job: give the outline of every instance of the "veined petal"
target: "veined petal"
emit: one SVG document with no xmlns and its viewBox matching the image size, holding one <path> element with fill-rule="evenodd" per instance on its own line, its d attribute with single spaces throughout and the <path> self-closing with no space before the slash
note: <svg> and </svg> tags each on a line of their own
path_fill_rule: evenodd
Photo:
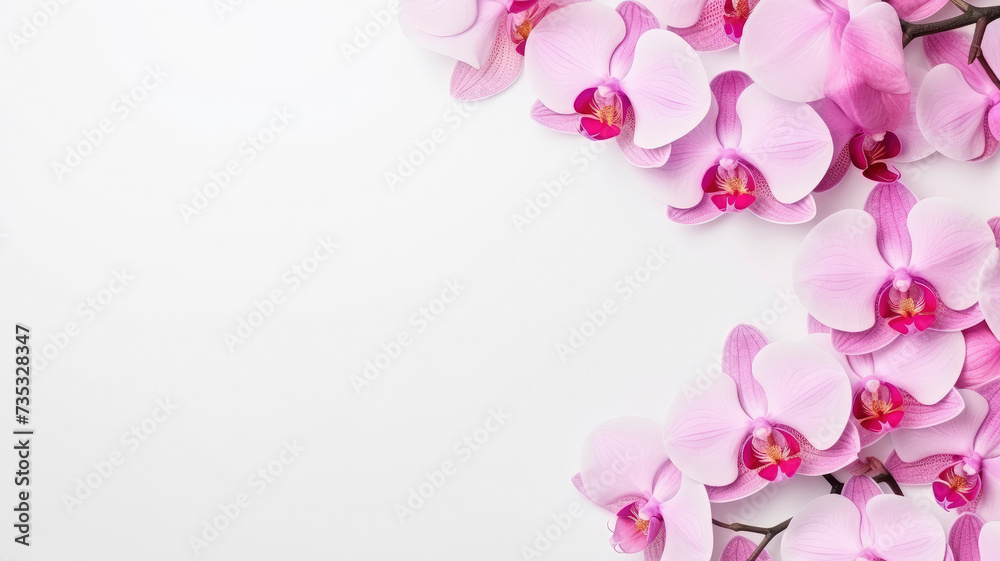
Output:
<svg viewBox="0 0 1000 561">
<path fill-rule="evenodd" d="M 671 143 L 694 129 L 708 113 L 712 99 L 707 75 L 698 55 L 682 38 L 669 31 L 661 29 L 646 32 L 638 40 L 631 69 L 626 77 L 621 80 L 622 91 L 628 96 L 636 115 L 635 144 L 640 147 L 650 149 Z"/>
<path fill-rule="evenodd" d="M 754 377 L 752 368 L 754 359 L 760 351 L 768 345 L 767 339 L 761 331 L 751 325 L 741 324 L 732 330 L 728 336 L 724 346 L 722 361 L 722 370 L 736 382 L 739 399 L 744 410 L 749 416 L 754 418 L 764 416 L 767 411 L 767 400 L 763 389 Z"/>
<path fill-rule="evenodd" d="M 523 58 L 516 50 L 516 46 L 505 33 L 499 32 L 494 38 L 493 49 L 478 70 L 463 62 L 457 63 L 452 75 L 450 89 L 452 97 L 461 100 L 480 100 L 494 95 L 504 90 L 516 80 L 521 71 Z M 506 26 L 507 18 L 501 18 L 499 25 L 501 31 Z"/>
<path fill-rule="evenodd" d="M 710 110 L 701 123 L 690 132 L 671 144 L 671 152 L 667 161 L 655 174 L 661 178 L 662 189 L 657 190 L 669 205 L 681 209 L 688 209 L 700 203 L 704 195 L 702 180 L 707 171 L 719 160 L 722 150 L 716 131 L 716 119 L 719 111 L 713 99 Z"/>
<path fill-rule="evenodd" d="M 959 70 L 947 63 L 933 68 L 927 75 L 918 94 L 917 107 L 917 119 L 921 131 L 934 149 L 948 157 L 959 160 L 973 160 L 983 155 L 986 145 L 984 125 L 990 98 L 970 87 Z"/>
<path fill-rule="evenodd" d="M 478 69 L 486 63 L 494 47 L 501 21 L 505 20 L 507 13 L 503 3 L 490 0 L 479 0 L 478 16 L 474 16 L 472 24 L 454 34 L 436 35 L 410 23 L 401 7 L 400 22 L 404 32 L 412 41 L 423 47 L 458 60 Z M 425 4 L 443 8 L 447 6 L 468 3 L 457 0 L 424 0 Z"/>
<path fill-rule="evenodd" d="M 950 65 L 959 70 L 967 83 L 978 92 L 988 96 L 991 92 L 995 91 L 995 87 L 981 65 L 977 63 L 967 64 L 972 38 L 971 27 L 930 35 L 922 38 L 923 48 L 929 62 L 935 67 L 942 65 Z M 985 49 L 990 40 L 991 33 L 988 26 L 983 45 L 988 61 L 993 55 Z"/>
<path fill-rule="evenodd" d="M 874 132 L 895 129 L 904 116 L 909 104 L 910 83 L 907 74 L 902 45 L 902 34 L 897 13 L 885 2 L 875 2 L 852 15 L 845 27 L 841 40 L 841 64 L 851 74 L 859 78 L 864 85 L 881 94 L 890 94 L 901 98 L 868 96 L 867 104 L 878 100 L 877 106 L 871 108 L 876 114 L 882 112 L 882 116 L 857 121 L 863 126 Z"/>
<path fill-rule="evenodd" d="M 928 18 L 934 15 L 950 2 L 947 0 L 889 0 L 889 4 L 896 10 L 899 18 L 909 21 L 917 21 Z"/>
<path fill-rule="evenodd" d="M 719 113 L 716 124 L 719 140 L 723 147 L 736 149 L 739 145 L 742 134 L 742 127 L 737 110 L 737 104 L 740 97 L 743 93 L 753 82 L 745 73 L 737 71 L 727 71 L 720 74 L 713 79 L 710 85 L 715 100 L 718 105 Z"/>
<path fill-rule="evenodd" d="M 925 405 L 933 405 L 945 397 L 957 381 L 965 360 L 965 341 L 961 332 L 945 332 L 928 330 L 898 338 L 887 346 L 873 353 L 875 372 L 880 379 L 893 385 L 913 396 L 916 400 Z"/>
<path fill-rule="evenodd" d="M 746 23 L 740 45 L 740 53 L 746 72 L 759 84 L 769 92 L 789 100 L 806 102 L 822 99 L 833 43 L 831 28 L 831 14 L 821 3 L 814 0 L 762 0 L 755 8 L 753 15 Z"/>
<path fill-rule="evenodd" d="M 866 506 L 871 524 L 873 536 L 872 548 L 880 557 L 894 561 L 936 561 L 944 558 L 946 546 L 946 539 L 943 527 L 931 511 L 913 498 L 893 495 L 879 495 L 869 500 Z M 900 523 L 905 520 L 906 531 L 900 532 Z"/>
<path fill-rule="evenodd" d="M 553 111 L 540 102 L 536 100 L 531 109 L 530 114 L 533 119 L 537 122 L 548 128 L 561 132 L 566 133 L 578 134 L 580 123 L 580 115 L 575 113 L 569 114 L 563 114 Z"/>
<path fill-rule="evenodd" d="M 624 496 L 652 497 L 660 473 L 671 466 L 663 444 L 661 427 L 655 421 L 634 417 L 625 417 L 606 422 L 594 429 L 585 442 L 582 455 L 580 476 L 587 496 L 598 505 L 605 506 L 613 504 Z"/>
<path fill-rule="evenodd" d="M 995 521 L 1000 519 L 1000 458 L 991 458 L 983 461 L 983 466 L 980 475 L 982 479 L 982 490 L 976 506 L 976 512 L 986 520 Z M 996 555 L 997 549 L 982 551 L 989 551 L 991 555 Z M 980 537 L 982 549 L 982 533 Z M 984 559 L 990 559 L 989 555 Z"/>
<path fill-rule="evenodd" d="M 480 8 L 489 3 L 502 3 L 480 0 L 424 0 L 400 0 L 399 15 L 401 23 L 423 33 L 441 37 L 457 35 L 469 29 L 476 21 Z"/>
<path fill-rule="evenodd" d="M 625 24 L 626 32 L 624 39 L 614 52 L 610 64 L 611 76 L 623 77 L 628 73 L 634 60 L 635 48 L 639 38 L 646 32 L 661 27 L 656 18 L 647 7 L 642 4 L 630 0 L 620 3 L 616 9 Z"/>
<path fill-rule="evenodd" d="M 951 528 L 949 536 L 949 545 L 956 558 L 962 561 L 983 561 L 980 555 L 979 543 L 981 531 L 985 523 L 979 516 L 971 513 L 965 513 L 960 515 Z"/>
<path fill-rule="evenodd" d="M 964 402 L 957 390 L 953 388 L 939 402 L 929 405 L 925 405 L 917 401 L 909 393 L 904 393 L 904 406 L 905 414 L 899 426 L 901 428 L 923 428 L 936 425 L 955 418 L 965 407 Z"/>
<path fill-rule="evenodd" d="M 911 251 L 911 241 L 906 220 L 917 199 L 909 189 L 899 182 L 880 183 L 870 192 L 863 209 L 877 219 L 877 242 L 879 250 L 888 265 L 893 268 L 905 267 L 910 263 Z"/>
<path fill-rule="evenodd" d="M 721 376 L 706 390 L 691 388 L 678 394 L 672 402 L 667 418 L 665 436 L 667 453 L 683 473 L 707 485 L 723 486 L 733 482 L 738 472 L 740 449 L 749 432 L 750 419 L 743 410 L 739 401 L 735 382 L 727 376 Z"/>
<path fill-rule="evenodd" d="M 700 203 L 691 208 L 681 209 L 669 206 L 667 215 L 670 220 L 677 223 L 689 225 L 702 224 L 712 221 L 722 216 L 725 212 L 719 209 L 712 201 L 710 196 L 706 194 Z"/>
<path fill-rule="evenodd" d="M 634 142 L 635 128 L 635 112 L 630 108 L 626 113 L 620 134 L 616 137 L 616 141 L 622 154 L 631 164 L 641 168 L 658 168 L 664 165 L 669 159 L 672 148 L 670 144 L 654 149 L 646 149 L 638 147 Z"/>
<path fill-rule="evenodd" d="M 769 93 L 757 85 L 749 85 L 739 97 L 736 110 L 742 126 L 742 135 L 738 152 L 757 168 L 767 180 L 771 190 L 777 200 L 786 204 L 794 203 L 809 194 L 826 174 L 833 157 L 833 142 L 828 128 L 820 116 L 806 104 L 787 101 Z"/>
<path fill-rule="evenodd" d="M 1000 550 L 1000 522 L 996 521 L 991 521 L 983 526 L 979 536 L 978 544 L 980 552 L 983 557 L 984 561 L 989 558 L 986 557 L 987 553 L 994 554 Z"/>
<path fill-rule="evenodd" d="M 556 11 L 541 20 L 530 34 L 525 52 L 525 73 L 533 85 L 539 99 L 544 105 L 556 112 L 566 114 L 575 113 L 574 103 L 582 91 L 600 84 L 608 76 L 612 54 L 625 36 L 625 25 L 619 14 L 609 7 L 593 2 L 584 2 L 571 5 Z"/>
<path fill-rule="evenodd" d="M 993 248 L 989 252 L 981 270 L 978 285 L 979 304 L 985 320 L 990 329 L 995 333 L 1000 332 L 1000 250 Z"/>
<path fill-rule="evenodd" d="M 956 385 L 960 388 L 969 388 L 992 381 L 1000 377 L 1000 342 L 985 322 L 982 322 L 962 332 L 964 336 L 966 345 L 966 357 L 962 373 Z M 981 306 L 983 296 L 981 294 Z"/>
<path fill-rule="evenodd" d="M 753 553 L 757 549 L 757 544 L 742 536 L 734 536 L 727 544 L 723 550 L 719 561 L 746 561 Z M 757 559 L 760 561 L 773 561 L 773 559 L 766 550 L 761 552 Z"/>
<path fill-rule="evenodd" d="M 711 508 L 705 486 L 688 477 L 683 477 L 680 488 L 672 498 L 661 505 L 660 511 L 663 517 L 666 533 L 663 554 L 664 559 L 682 559 L 694 561 L 709 561 L 712 555 L 713 533 Z"/>
<path fill-rule="evenodd" d="M 696 25 L 707 0 L 643 0 L 661 23 L 661 25 L 679 28 L 685 28 Z"/>
<path fill-rule="evenodd" d="M 860 537 L 861 513 L 849 499 L 838 495 L 825 495 L 808 503 L 793 518 L 782 539 L 781 550 L 782 561 L 855 561 L 863 549 Z"/>
<path fill-rule="evenodd" d="M 810 314 L 824 324 L 841 331 L 858 332 L 865 331 L 876 324 L 876 297 L 892 272 L 878 251 L 876 240 L 876 221 L 865 211 L 850 209 L 835 213 L 818 224 L 806 237 L 800 247 L 793 266 L 795 292 Z"/>
<path fill-rule="evenodd" d="M 767 418 L 773 422 L 787 425 L 802 433 L 809 442 L 819 450 L 828 449 L 838 441 L 847 424 L 852 399 L 850 382 L 841 364 L 834 358 L 817 346 L 807 342 L 774 342 L 759 351 L 753 361 L 753 374 L 766 396 L 768 414 Z"/>
<path fill-rule="evenodd" d="M 978 301 L 977 283 L 981 269 L 989 253 L 995 249 L 995 240 L 991 229 L 985 221 L 981 220 L 969 209 L 955 200 L 936 197 L 919 201 L 909 213 L 907 223 L 912 243 L 912 252 L 909 273 L 929 281 L 935 288 L 944 304 L 954 310 L 963 310 L 972 306 Z"/>
<path fill-rule="evenodd" d="M 786 204 L 777 200 L 773 194 L 766 179 L 756 170 L 752 170 L 756 184 L 756 188 L 754 194 L 756 198 L 754 202 L 747 210 L 764 220 L 775 223 L 784 224 L 800 224 L 812 220 L 816 215 L 816 204 L 812 195 L 808 195 L 794 203 Z"/>
<path fill-rule="evenodd" d="M 899 126 L 894 131 L 902 145 L 901 153 L 894 159 L 898 162 L 906 163 L 918 161 L 936 152 L 920 130 L 917 118 L 917 106 L 920 88 L 929 70 L 916 64 L 907 64 L 908 72 L 911 85 L 911 91 L 909 107 Z"/>
<path fill-rule="evenodd" d="M 973 451 L 976 435 L 988 411 L 987 401 L 980 395 L 969 390 L 958 390 L 966 404 L 964 411 L 951 420 L 938 425 L 921 429 L 899 429 L 893 432 L 892 438 L 896 453 L 903 462 L 914 462 L 935 455 L 967 455 Z"/>
</svg>

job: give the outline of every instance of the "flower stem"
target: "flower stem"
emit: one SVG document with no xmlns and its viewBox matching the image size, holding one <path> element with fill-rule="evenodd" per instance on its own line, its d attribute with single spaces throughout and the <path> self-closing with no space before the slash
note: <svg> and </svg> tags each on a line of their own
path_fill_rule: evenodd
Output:
<svg viewBox="0 0 1000 561">
<path fill-rule="evenodd" d="M 899 496 L 904 496 L 903 492 L 898 483 L 890 473 L 886 470 L 885 470 L 871 478 L 877 483 L 886 483 L 893 492 L 895 494 Z"/>
<path fill-rule="evenodd" d="M 792 519 L 790 518 L 770 528 L 748 525 L 740 523 L 724 523 L 714 519 L 712 521 L 714 525 L 737 532 L 749 532 L 763 535 L 763 538 L 755 550 L 746 561 L 755 561 L 764 550 L 771 540 L 786 529 L 790 523 Z"/>
<path fill-rule="evenodd" d="M 845 485 L 838 480 L 838 479 L 831 474 L 827 474 L 823 476 L 831 486 L 831 494 L 841 494 Z"/>
</svg>

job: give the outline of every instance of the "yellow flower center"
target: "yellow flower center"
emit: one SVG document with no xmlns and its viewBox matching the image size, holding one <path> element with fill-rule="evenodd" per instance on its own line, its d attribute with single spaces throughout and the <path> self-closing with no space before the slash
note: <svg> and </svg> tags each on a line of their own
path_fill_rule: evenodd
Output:
<svg viewBox="0 0 1000 561">
<path fill-rule="evenodd" d="M 635 520 L 636 529 L 644 534 L 648 534 L 650 524 L 650 520 L 637 519 Z"/>
<path fill-rule="evenodd" d="M 612 124 L 617 121 L 618 115 L 616 110 L 613 105 L 608 105 L 600 108 L 597 113 L 597 116 L 603 124 Z"/>
<path fill-rule="evenodd" d="M 746 194 L 750 192 L 747 188 L 747 183 L 746 179 L 736 176 L 732 176 L 725 179 L 721 187 L 729 193 L 736 195 Z"/>
<path fill-rule="evenodd" d="M 516 30 L 518 34 L 522 39 L 526 40 L 530 34 L 533 28 L 532 22 L 528 19 L 527 19 L 517 27 Z"/>
<path fill-rule="evenodd" d="M 899 310 L 899 314 L 904 317 L 913 317 L 916 313 L 916 305 L 913 298 L 905 298 L 901 299 L 898 305 Z"/>
</svg>

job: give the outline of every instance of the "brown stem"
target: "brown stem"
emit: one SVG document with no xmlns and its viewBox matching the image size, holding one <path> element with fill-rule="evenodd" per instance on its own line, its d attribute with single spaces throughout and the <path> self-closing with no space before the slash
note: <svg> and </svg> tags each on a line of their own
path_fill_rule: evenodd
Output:
<svg viewBox="0 0 1000 561">
<path fill-rule="evenodd" d="M 790 518 L 772 527 L 767 528 L 739 523 L 724 523 L 714 519 L 712 521 L 714 525 L 737 532 L 749 532 L 763 535 L 762 540 L 755 550 L 746 561 L 755 561 L 764 550 L 771 540 L 786 529 L 791 522 Z"/>
<path fill-rule="evenodd" d="M 907 46 L 915 38 L 944 32 L 972 25 L 976 25 L 968 59 L 970 65 L 977 60 L 995 85 L 1000 89 L 1000 79 L 990 66 L 983 54 L 982 47 L 982 42 L 987 26 L 992 22 L 1000 18 L 1000 6 L 977 7 L 969 4 L 964 0 L 951 0 L 953 4 L 962 10 L 962 14 L 940 21 L 921 24 L 900 20 L 903 36 L 903 47 Z"/>
<path fill-rule="evenodd" d="M 885 470 L 871 478 L 877 483 L 886 483 L 893 492 L 895 494 L 899 496 L 904 496 L 903 492 L 899 485 L 891 474 L 886 470 Z"/>
<path fill-rule="evenodd" d="M 827 474 L 823 476 L 831 486 L 831 494 L 842 494 L 844 486 L 838 479 L 831 474 Z"/>
</svg>

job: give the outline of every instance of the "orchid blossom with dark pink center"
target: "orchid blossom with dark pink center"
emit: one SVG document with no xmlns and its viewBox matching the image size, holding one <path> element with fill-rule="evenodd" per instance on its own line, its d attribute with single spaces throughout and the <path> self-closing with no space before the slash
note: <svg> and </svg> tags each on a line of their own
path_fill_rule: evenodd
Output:
<svg viewBox="0 0 1000 561">
<path fill-rule="evenodd" d="M 670 159 L 655 173 L 663 178 L 662 194 L 671 208 L 668 215 L 672 220 L 688 224 L 706 222 L 729 212 L 748 210 L 766 220 L 782 223 L 801 223 L 813 218 L 817 209 L 810 193 L 825 175 L 833 154 L 833 145 L 829 131 L 820 116 L 806 104 L 786 101 L 770 94 L 754 84 L 746 74 L 730 70 L 719 75 L 711 83 L 713 98 L 708 115 L 694 130 L 672 144 Z"/>
<path fill-rule="evenodd" d="M 977 161 L 991 157 L 1000 145 L 1000 91 L 977 60 L 969 65 L 967 59 L 971 44 L 971 34 L 961 30 L 957 30 L 924 37 L 922 41 L 926 57 L 934 66 L 926 76 L 917 99 L 917 117 L 920 129 L 935 150 L 953 159 Z M 1000 68 L 1000 28 L 992 24 L 986 28 L 982 43 L 983 55 L 992 68 Z"/>
<path fill-rule="evenodd" d="M 709 561 L 712 553 L 712 518 L 709 500 L 704 486 L 683 475 L 669 458 L 663 444 L 661 427 L 655 422 L 640 418 L 620 418 L 602 424 L 589 435 L 583 449 L 581 472 L 572 479 L 578 490 L 591 501 L 613 514 L 611 543 L 615 550 L 624 553 L 644 553 L 647 561 L 682 559 L 693 561 Z"/>
<path fill-rule="evenodd" d="M 985 522 L 981 517 L 971 513 L 963 513 L 956 520 L 949 533 L 949 546 L 955 561 L 990 561 L 996 558 L 1000 551 L 1000 521 Z"/>
<path fill-rule="evenodd" d="M 532 32 L 526 51 L 525 69 L 539 99 L 532 111 L 533 118 L 546 126 L 564 132 L 577 132 L 593 140 L 615 139 L 628 160 L 639 167 L 658 167 L 668 160 L 671 143 L 693 129 L 707 114 L 711 101 L 707 75 L 697 53 L 676 34 L 660 28 L 658 21 L 645 7 L 634 2 L 624 2 L 615 10 L 596 3 L 577 4 L 560 10 L 544 20 Z"/>
<path fill-rule="evenodd" d="M 841 495 L 826 495 L 813 500 L 794 516 L 782 539 L 781 556 L 783 561 L 942 561 L 946 558 L 947 541 L 944 530 L 934 515 L 912 498 L 885 494 L 873 480 L 867 477 L 852 477 L 845 485 Z"/>
<path fill-rule="evenodd" d="M 760 331 L 748 325 L 740 325 L 730 333 L 725 346 L 722 368 L 724 373 L 706 391 L 689 389 L 678 395 L 670 407 L 665 437 L 668 454 L 685 474 L 709 486 L 708 493 L 713 502 L 726 502 L 744 498 L 771 484 L 802 475 L 824 475 L 840 469 L 856 460 L 860 445 L 856 428 L 848 422 L 851 405 L 851 385 L 840 363 L 823 349 L 808 341 L 769 343 Z"/>
<path fill-rule="evenodd" d="M 895 450 L 886 461 L 886 466 L 898 482 L 909 484 L 930 484 L 937 502 L 947 510 L 974 511 L 989 519 L 1000 518 L 1000 383 L 995 381 L 971 390 L 958 390 L 965 403 L 963 412 L 949 421 L 927 428 L 897 430 L 892 436 Z"/>
<path fill-rule="evenodd" d="M 884 347 L 900 336 L 928 330 L 943 331 L 962 331 L 983 320 L 975 287 L 982 265 L 995 243 L 990 228 L 969 209 L 950 199 L 932 198 L 920 201 L 901 183 L 880 183 L 869 194 L 864 210 L 846 210 L 835 213 L 818 224 L 803 240 L 793 265 L 795 293 L 814 319 L 829 327 L 835 349 L 845 354 L 869 353 Z"/>
<path fill-rule="evenodd" d="M 451 81 L 451 95 L 460 100 L 477 100 L 497 94 L 513 83 L 520 73 L 527 39 L 541 20 L 554 11 L 565 6 L 587 0 L 401 0 L 400 21 L 404 31 L 413 41 L 425 47 L 458 60 Z"/>
<path fill-rule="evenodd" d="M 761 0 L 744 29 L 740 50 L 747 73 L 765 89 L 774 94 L 793 101 L 811 102 L 826 97 L 835 102 L 849 118 L 869 135 L 879 138 L 898 127 L 909 107 L 911 90 L 902 49 L 902 34 L 897 14 L 889 4 L 874 0 Z"/>
<path fill-rule="evenodd" d="M 819 334 L 810 336 L 810 340 L 827 350 L 841 362 L 851 381 L 853 396 L 851 421 L 858 429 L 862 448 L 869 446 L 897 429 L 929 427 L 947 421 L 958 415 L 964 408 L 964 402 L 953 386 L 959 377 L 965 358 L 965 343 L 962 333 L 927 331 L 905 338 L 900 338 L 873 353 L 857 355 L 844 355 L 834 351 L 829 335 Z"/>
</svg>

